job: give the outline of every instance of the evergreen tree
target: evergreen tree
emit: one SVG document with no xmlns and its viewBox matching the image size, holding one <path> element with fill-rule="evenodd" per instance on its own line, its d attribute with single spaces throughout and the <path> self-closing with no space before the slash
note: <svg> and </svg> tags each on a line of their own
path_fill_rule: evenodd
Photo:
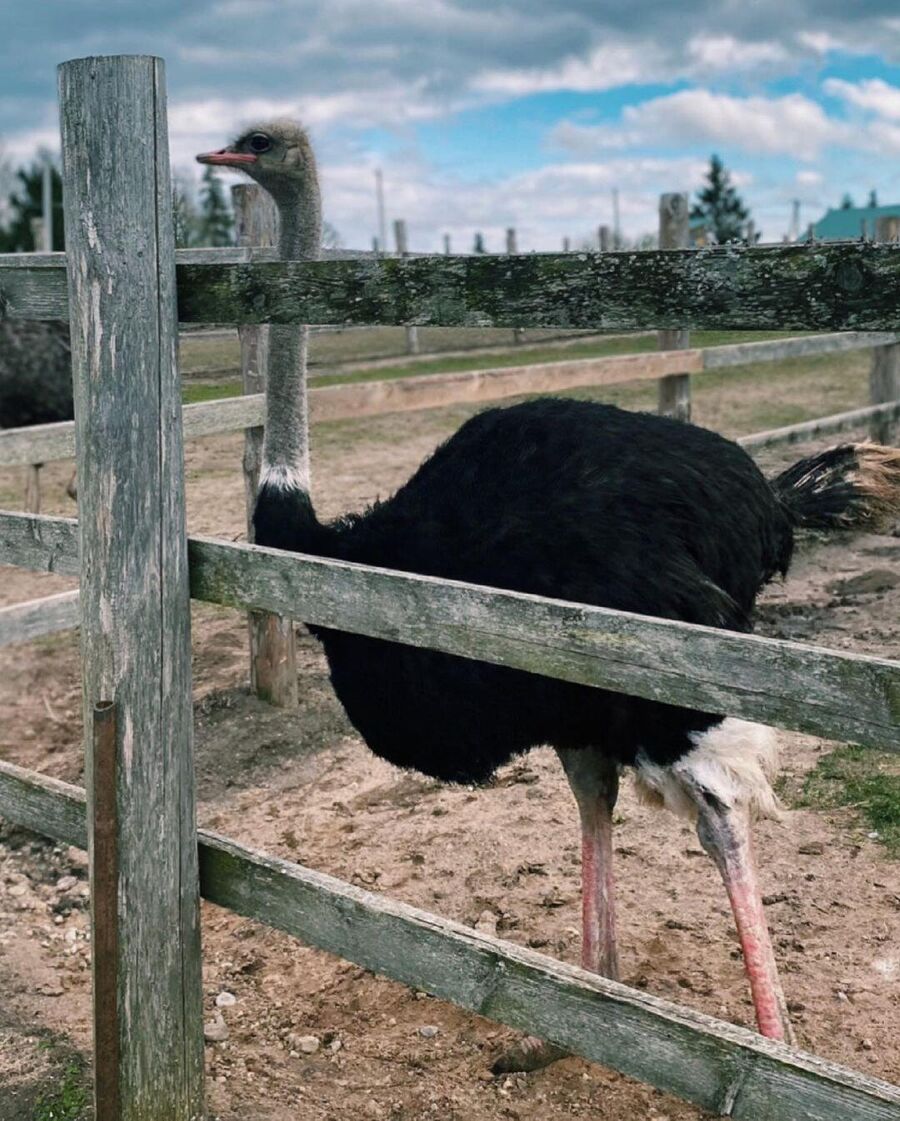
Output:
<svg viewBox="0 0 900 1121">
<path fill-rule="evenodd" d="M 199 234 L 198 244 L 208 246 L 227 246 L 232 244 L 233 218 L 225 196 L 222 184 L 211 165 L 207 165 L 203 174 L 200 195 Z"/>
<path fill-rule="evenodd" d="M 707 178 L 707 184 L 698 192 L 697 201 L 691 209 L 691 218 L 702 219 L 719 244 L 744 237 L 745 224 L 749 216 L 749 211 L 744 205 L 730 181 L 730 175 L 720 158 L 714 154 L 711 158 Z"/>
<path fill-rule="evenodd" d="M 15 175 L 17 189 L 9 196 L 7 207 L 7 222 L 0 232 L 0 252 L 29 252 L 41 247 L 35 245 L 30 219 L 42 217 L 43 169 L 46 157 L 42 157 L 29 167 L 20 168 Z M 58 171 L 54 165 L 51 169 L 51 197 L 53 228 L 53 249 L 61 251 L 65 249 L 62 201 L 62 182 Z"/>
<path fill-rule="evenodd" d="M 855 205 L 852 197 L 849 192 L 845 192 L 841 200 L 840 209 L 846 210 L 849 209 L 853 209 Z"/>
<path fill-rule="evenodd" d="M 870 192 L 867 204 L 868 208 L 878 208 L 877 192 L 873 187 Z"/>
<path fill-rule="evenodd" d="M 484 242 L 483 236 L 479 231 L 475 235 L 473 249 L 473 253 L 478 254 L 485 254 L 487 251 Z"/>
</svg>

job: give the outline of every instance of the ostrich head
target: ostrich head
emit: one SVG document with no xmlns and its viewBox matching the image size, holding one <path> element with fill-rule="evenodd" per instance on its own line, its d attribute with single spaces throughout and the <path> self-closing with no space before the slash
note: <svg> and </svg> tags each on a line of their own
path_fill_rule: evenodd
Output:
<svg viewBox="0 0 900 1121">
<path fill-rule="evenodd" d="M 279 119 L 246 128 L 229 147 L 216 151 L 200 154 L 196 157 L 199 163 L 232 168 L 246 173 L 268 191 L 280 208 L 290 207 L 295 200 L 312 190 L 318 192 L 316 162 L 307 132 L 299 122 L 286 119 Z"/>
</svg>

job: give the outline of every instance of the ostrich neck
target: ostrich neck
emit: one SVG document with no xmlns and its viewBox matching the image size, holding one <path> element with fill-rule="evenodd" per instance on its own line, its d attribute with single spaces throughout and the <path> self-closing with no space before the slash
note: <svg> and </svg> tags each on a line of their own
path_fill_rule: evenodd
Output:
<svg viewBox="0 0 900 1121">
<path fill-rule="evenodd" d="M 266 422 L 261 483 L 309 492 L 308 411 L 306 377 L 308 338 L 308 326 L 293 325 L 272 325 L 269 331 L 269 347 L 267 371 Z M 281 198 L 273 193 L 280 217 L 279 254 L 283 260 L 315 259 L 320 256 L 321 234 L 321 200 L 315 171 L 302 181 L 302 187 Z"/>
</svg>

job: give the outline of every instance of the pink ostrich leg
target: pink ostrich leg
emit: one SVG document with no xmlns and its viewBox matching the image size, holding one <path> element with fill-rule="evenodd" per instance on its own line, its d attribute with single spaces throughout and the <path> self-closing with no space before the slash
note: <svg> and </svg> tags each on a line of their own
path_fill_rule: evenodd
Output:
<svg viewBox="0 0 900 1121">
<path fill-rule="evenodd" d="M 582 967 L 618 981 L 618 961 L 615 926 L 614 885 L 612 866 L 612 813 L 618 793 L 618 767 L 593 749 L 569 750 L 557 749 L 579 809 L 582 843 Z M 494 1063 L 494 1073 L 536 1070 L 566 1056 L 566 1052 L 557 1046 L 533 1036 L 525 1036 Z"/>
<path fill-rule="evenodd" d="M 726 807 L 713 798 L 709 800 L 697 798 L 699 812 L 697 827 L 700 842 L 719 868 L 729 897 L 742 949 L 759 1031 L 764 1036 L 794 1044 L 794 1036 L 779 978 L 757 878 L 752 849 L 748 816 L 744 810 Z"/>
<path fill-rule="evenodd" d="M 615 919 L 614 881 L 612 857 L 612 814 L 618 794 L 618 768 L 597 752 L 587 749 L 558 752 L 579 809 L 582 845 L 582 964 L 584 968 L 614 980 L 619 980 Z"/>
</svg>

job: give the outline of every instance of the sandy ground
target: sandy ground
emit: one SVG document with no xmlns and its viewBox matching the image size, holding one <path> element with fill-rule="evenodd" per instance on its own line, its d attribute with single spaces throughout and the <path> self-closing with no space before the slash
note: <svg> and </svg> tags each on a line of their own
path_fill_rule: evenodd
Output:
<svg viewBox="0 0 900 1121">
<path fill-rule="evenodd" d="M 487 790 L 445 787 L 377 761 L 358 741 L 331 693 L 319 647 L 300 631 L 302 709 L 286 715 L 248 697 L 244 620 L 223 608 L 194 607 L 197 770 L 201 824 L 250 844 L 573 962 L 579 959 L 579 878 L 576 811 L 554 756 L 536 751 L 502 771 Z M 532 1075 L 491 1078 L 489 1064 L 511 1032 L 204 904 L 204 985 L 208 1020 L 221 1016 L 228 1039 L 206 1045 L 210 1107 L 220 1121 L 361 1118 L 484 1120 L 500 1118 L 686 1119 L 702 1116 L 694 1108 L 574 1057 Z M 757 827 L 763 887 L 784 984 L 801 1046 L 872 1075 L 900 1081 L 900 867 L 852 822 L 851 812 L 791 811 L 783 823 Z M 90 1052 L 85 869 L 82 856 L 6 827 L 0 839 L 0 1121 L 31 1119 L 35 1097 L 61 1078 L 61 1055 Z M 742 1025 L 752 1026 L 752 1013 L 725 893 L 689 826 L 638 805 L 627 781 L 615 816 L 623 981 Z M 888 533 L 805 541 L 788 581 L 767 591 L 760 612 L 761 633 L 900 658 L 900 539 Z M 0 652 L 0 757 L 74 782 L 81 781 L 80 687 L 75 636 L 65 634 Z M 466 413 L 457 409 L 331 426 L 315 434 L 316 500 L 324 515 L 355 507 L 389 493 Z M 190 531 L 237 539 L 244 530 L 239 438 L 215 437 L 188 446 Z M 70 586 L 58 577 L 3 570 L 0 602 L 14 602 Z M 802 776 L 830 746 L 814 738 L 784 733 L 784 772 Z M 73 512 L 62 495 L 68 469 L 61 464 L 45 470 L 48 512 Z M 769 458 L 769 466 L 799 457 L 799 451 Z"/>
</svg>

